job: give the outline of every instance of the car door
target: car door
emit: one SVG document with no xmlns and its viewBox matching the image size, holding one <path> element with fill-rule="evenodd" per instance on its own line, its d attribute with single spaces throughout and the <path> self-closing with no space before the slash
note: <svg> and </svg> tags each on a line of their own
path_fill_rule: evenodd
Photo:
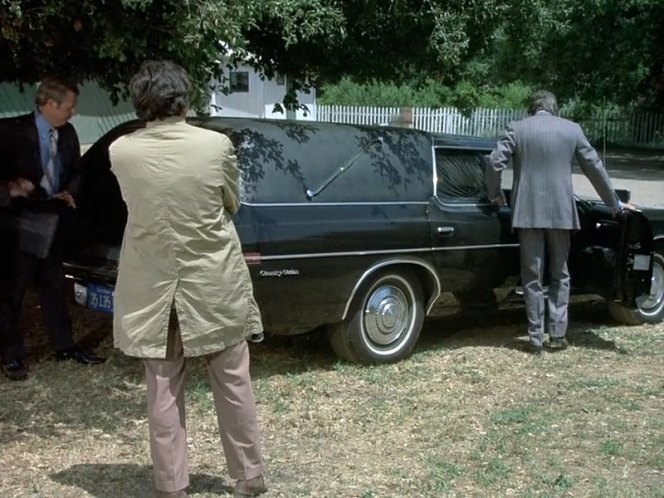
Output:
<svg viewBox="0 0 664 498">
<path fill-rule="evenodd" d="M 474 293 L 481 294 L 501 285 L 508 276 L 518 274 L 518 242 L 510 229 L 510 212 L 508 207 L 498 209 L 487 200 L 484 176 L 489 150 L 479 148 L 435 147 L 435 164 L 436 183 L 435 193 L 430 203 L 429 210 L 430 235 L 436 264 L 444 291 L 459 293 Z"/>
<path fill-rule="evenodd" d="M 646 217 L 638 211 L 625 211 L 616 215 L 603 204 L 579 200 L 577 203 L 582 229 L 573 236 L 569 262 L 573 288 L 576 292 L 595 293 L 615 302 L 631 307 L 635 306 L 637 299 L 649 293 L 652 274 L 654 243 L 651 226 Z"/>
</svg>

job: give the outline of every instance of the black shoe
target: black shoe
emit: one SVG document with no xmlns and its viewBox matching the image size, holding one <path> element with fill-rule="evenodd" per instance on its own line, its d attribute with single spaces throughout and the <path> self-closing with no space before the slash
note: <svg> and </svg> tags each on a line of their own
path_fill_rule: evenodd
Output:
<svg viewBox="0 0 664 498">
<path fill-rule="evenodd" d="M 15 381 L 26 380 L 28 376 L 28 370 L 27 366 L 23 360 L 13 359 L 3 363 L 2 368 L 3 372 L 8 379 Z"/>
<path fill-rule="evenodd" d="M 559 351 L 567 349 L 568 345 L 568 341 L 564 338 L 551 338 L 549 342 L 547 344 L 547 349 L 553 351 Z"/>
<path fill-rule="evenodd" d="M 78 346 L 74 346 L 64 350 L 56 351 L 55 356 L 57 361 L 73 360 L 81 364 L 90 365 L 102 364 L 106 359 L 97 356 L 93 353 Z"/>
<path fill-rule="evenodd" d="M 542 354 L 543 353 L 543 349 L 542 345 L 538 345 L 530 343 L 525 347 L 525 351 L 533 355 L 537 356 Z"/>
</svg>

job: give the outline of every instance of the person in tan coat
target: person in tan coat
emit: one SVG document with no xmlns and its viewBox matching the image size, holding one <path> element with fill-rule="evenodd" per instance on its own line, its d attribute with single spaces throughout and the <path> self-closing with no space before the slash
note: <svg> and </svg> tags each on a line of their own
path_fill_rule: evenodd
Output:
<svg viewBox="0 0 664 498">
<path fill-rule="evenodd" d="M 230 476 L 238 481 L 232 491 L 237 495 L 253 496 L 266 491 L 255 403 L 250 376 L 247 338 L 262 331 L 261 319 L 239 239 L 231 217 L 240 207 L 238 186 L 239 174 L 232 144 L 224 135 L 187 124 L 185 118 L 191 85 L 184 69 L 169 61 L 150 61 L 143 64 L 130 83 L 130 93 L 138 117 L 146 122 L 146 127 L 116 140 L 109 149 L 111 168 L 118 181 L 129 214 L 121 248 L 114 306 L 114 344 L 127 355 L 143 358 L 146 372 L 150 442 L 158 497 L 184 497 L 189 483 L 186 454 L 184 381 L 186 357 L 203 356 L 207 364 L 223 447 Z"/>
</svg>

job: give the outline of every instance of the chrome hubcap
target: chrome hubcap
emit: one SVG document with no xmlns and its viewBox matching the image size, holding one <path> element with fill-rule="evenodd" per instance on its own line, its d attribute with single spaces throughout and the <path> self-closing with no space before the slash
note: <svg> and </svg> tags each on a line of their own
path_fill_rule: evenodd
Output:
<svg viewBox="0 0 664 498">
<path fill-rule="evenodd" d="M 647 298 L 641 303 L 640 308 L 641 312 L 646 315 L 656 314 L 664 304 L 664 268 L 659 261 L 655 261 L 652 278 L 650 292 Z"/>
<path fill-rule="evenodd" d="M 364 323 L 366 333 L 370 341 L 377 345 L 383 346 L 388 345 L 396 341 L 407 331 L 410 324 L 412 312 L 412 305 L 406 294 L 398 288 L 391 286 L 381 286 L 372 293 L 366 304 L 364 312 Z"/>
</svg>

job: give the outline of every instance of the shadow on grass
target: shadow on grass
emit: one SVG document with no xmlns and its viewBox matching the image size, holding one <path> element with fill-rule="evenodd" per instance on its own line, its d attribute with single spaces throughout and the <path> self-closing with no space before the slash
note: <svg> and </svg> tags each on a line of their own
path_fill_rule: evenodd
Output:
<svg viewBox="0 0 664 498">
<path fill-rule="evenodd" d="M 514 306 L 506 309 L 488 309 L 459 311 L 445 316 L 433 317 L 426 320 L 415 351 L 435 352 L 439 350 L 472 347 L 492 347 L 525 350 L 528 344 L 525 311 L 522 306 Z M 264 343 L 252 346 L 252 377 L 261 378 L 288 373 L 298 373 L 314 370 L 333 370 L 338 361 L 329 345 L 324 328 L 310 333 L 291 337 L 268 337 Z M 567 338 L 572 347 L 621 352 L 614 341 L 605 339 L 598 334 L 597 329 L 611 322 L 610 315 L 604 300 L 590 299 L 572 303 L 569 310 L 570 320 Z"/>
<path fill-rule="evenodd" d="M 268 378 L 274 375 L 295 374 L 311 371 L 325 371 L 334 370 L 335 366 L 339 361 L 332 350 L 326 335 L 326 330 L 322 327 L 313 331 L 304 334 L 293 336 L 274 336 L 267 334 L 264 342 L 250 345 L 251 353 L 251 374 L 254 379 Z"/>
<path fill-rule="evenodd" d="M 527 329 L 525 311 L 521 306 L 508 309 L 490 310 L 472 313 L 457 313 L 449 316 L 433 318 L 426 323 L 415 351 L 430 351 L 471 347 L 491 347 L 524 350 L 528 344 Z M 603 339 L 594 329 L 610 320 L 608 310 L 604 301 L 577 302 L 570 306 L 570 323 L 567 336 L 568 341 L 572 346 L 601 350 L 620 351 L 614 341 Z"/>
<path fill-rule="evenodd" d="M 72 298 L 68 298 L 69 309 L 72 320 L 72 333 L 75 342 L 85 348 L 93 350 L 100 348 L 107 350 L 99 352 L 103 357 L 108 351 L 112 351 L 112 315 L 93 311 L 74 304 Z M 37 294 L 31 290 L 26 296 L 23 306 L 21 321 L 21 329 L 28 351 L 28 362 L 31 363 L 52 358 L 53 354 L 49 340 L 49 336 L 46 326 L 46 318 L 43 313 Z M 73 296 L 72 283 L 68 282 L 64 289 L 68 296 Z"/>
<path fill-rule="evenodd" d="M 90 495 L 97 498 L 110 498 L 152 496 L 154 491 L 152 470 L 151 466 L 132 464 L 76 464 L 67 469 L 50 476 L 53 481 L 63 485 L 77 487 L 85 491 Z M 232 489 L 222 478 L 206 474 L 195 473 L 190 475 L 189 493 L 211 493 L 221 495 L 229 495 Z"/>
<path fill-rule="evenodd" d="M 95 366 L 84 366 L 71 362 L 44 361 L 31 365 L 29 380 L 22 382 L 0 382 L 0 418 L 5 424 L 0 434 L 0 446 L 32 434 L 45 439 L 60 439 L 70 437 L 63 427 L 97 431 L 98 434 L 118 434 L 121 439 L 132 439 L 129 444 L 133 442 L 132 436 L 122 435 L 127 420 L 142 420 L 146 417 L 144 380 L 140 362 L 115 354 L 110 356 L 106 364 Z"/>
</svg>

